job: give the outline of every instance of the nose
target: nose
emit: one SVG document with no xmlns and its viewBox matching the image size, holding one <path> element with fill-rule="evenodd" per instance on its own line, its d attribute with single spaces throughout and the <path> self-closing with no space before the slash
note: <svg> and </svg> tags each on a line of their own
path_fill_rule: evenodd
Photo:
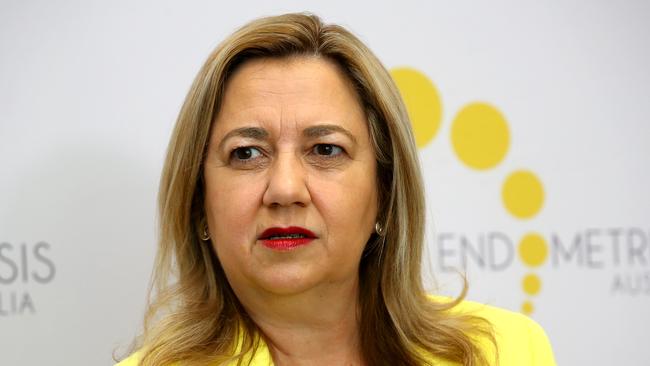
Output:
<svg viewBox="0 0 650 366">
<path fill-rule="evenodd" d="M 303 207 L 307 206 L 310 201 L 310 194 L 307 185 L 307 177 L 305 168 L 299 158 L 292 152 L 283 152 L 278 155 L 269 169 L 268 185 L 263 197 L 263 204 L 270 207 L 275 207 L 279 206 L 288 207 L 295 205 Z"/>
</svg>

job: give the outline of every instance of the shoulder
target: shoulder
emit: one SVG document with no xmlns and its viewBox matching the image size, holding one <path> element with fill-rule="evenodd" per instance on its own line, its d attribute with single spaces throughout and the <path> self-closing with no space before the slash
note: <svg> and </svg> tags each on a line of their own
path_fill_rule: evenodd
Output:
<svg viewBox="0 0 650 366">
<path fill-rule="evenodd" d="M 550 342 L 543 328 L 531 318 L 522 314 L 500 308 L 471 301 L 463 301 L 451 310 L 454 312 L 477 316 L 485 319 L 491 324 L 497 343 L 499 362 L 501 366 L 519 365 L 542 366 L 551 366 L 556 365 Z M 479 340 L 479 343 L 486 353 L 492 357 L 493 351 L 488 340 Z M 434 296 L 431 300 L 448 301 L 449 299 Z"/>
<path fill-rule="evenodd" d="M 139 365 L 140 357 L 141 357 L 139 352 L 136 352 L 131 355 L 125 359 L 117 363 L 115 366 L 137 366 Z"/>
<path fill-rule="evenodd" d="M 226 364 L 229 366 L 234 366 L 242 364 L 246 364 L 252 366 L 265 366 L 272 365 L 271 357 L 267 347 L 262 343 L 255 354 L 249 354 L 245 357 L 243 362 L 231 361 Z M 142 351 L 138 351 L 130 355 L 130 356 L 113 366 L 139 366 L 141 361 L 142 355 Z M 179 366 L 182 362 L 176 362 L 169 366 Z"/>
</svg>

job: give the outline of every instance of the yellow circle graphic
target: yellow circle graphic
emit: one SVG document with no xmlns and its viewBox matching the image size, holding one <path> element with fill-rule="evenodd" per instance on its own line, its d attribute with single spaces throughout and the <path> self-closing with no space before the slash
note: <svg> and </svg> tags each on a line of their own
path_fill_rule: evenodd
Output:
<svg viewBox="0 0 650 366">
<path fill-rule="evenodd" d="M 544 200 L 544 191 L 542 183 L 536 175 L 529 171 L 520 170 L 512 173 L 506 178 L 502 188 L 502 197 L 504 205 L 511 215 L 521 219 L 526 219 L 534 216 L 541 210 Z"/>
<path fill-rule="evenodd" d="M 548 255 L 548 246 L 544 238 L 540 235 L 536 233 L 529 233 L 522 238 L 518 247 L 518 251 L 521 261 L 529 266 L 534 267 L 539 266 L 544 263 Z"/>
<path fill-rule="evenodd" d="M 459 159 L 468 166 L 475 169 L 482 170 L 493 168 L 503 160 L 509 148 L 510 140 L 509 128 L 504 117 L 495 107 L 488 104 L 475 102 L 467 105 L 459 111 L 453 121 L 451 132 L 451 138 L 454 150 Z"/>
<path fill-rule="evenodd" d="M 521 310 L 524 314 L 528 315 L 532 314 L 534 310 L 534 306 L 532 302 L 528 301 L 525 301 L 522 305 Z"/>
<path fill-rule="evenodd" d="M 441 123 L 442 115 L 441 101 L 437 90 L 433 84 L 426 75 L 412 68 L 403 67 L 405 68 L 395 68 L 391 70 L 391 74 L 399 90 L 408 112 L 416 142 L 418 148 L 422 148 L 430 142 L 437 133 Z"/>
<path fill-rule="evenodd" d="M 539 293 L 541 289 L 541 281 L 539 277 L 537 275 L 533 274 L 529 274 L 524 277 L 524 278 L 522 282 L 522 285 L 524 292 L 530 295 L 535 295 Z"/>
</svg>

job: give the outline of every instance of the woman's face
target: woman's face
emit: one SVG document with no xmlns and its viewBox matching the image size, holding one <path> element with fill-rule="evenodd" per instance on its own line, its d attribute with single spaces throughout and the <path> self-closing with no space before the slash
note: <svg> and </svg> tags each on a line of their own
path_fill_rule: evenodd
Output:
<svg viewBox="0 0 650 366">
<path fill-rule="evenodd" d="M 333 62 L 313 57 L 283 59 L 257 59 L 243 64 L 231 77 L 226 87 L 220 111 L 213 125 L 204 167 L 205 189 L 205 207 L 212 244 L 231 285 L 238 295 L 251 291 L 282 295 L 296 294 L 323 286 L 342 284 L 357 284 L 360 258 L 364 247 L 374 229 L 377 212 L 376 164 L 365 115 L 351 84 Z"/>
</svg>

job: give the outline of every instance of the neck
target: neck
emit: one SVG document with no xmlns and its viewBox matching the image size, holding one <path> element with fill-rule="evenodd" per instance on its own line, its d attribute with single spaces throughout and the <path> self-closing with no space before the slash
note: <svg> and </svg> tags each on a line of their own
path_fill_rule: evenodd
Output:
<svg viewBox="0 0 650 366">
<path fill-rule="evenodd" d="M 264 334 L 275 365 L 362 365 L 358 327 L 358 280 L 352 283 L 324 285 L 299 294 L 283 295 L 264 293 L 241 300 L 252 319 Z"/>
</svg>

